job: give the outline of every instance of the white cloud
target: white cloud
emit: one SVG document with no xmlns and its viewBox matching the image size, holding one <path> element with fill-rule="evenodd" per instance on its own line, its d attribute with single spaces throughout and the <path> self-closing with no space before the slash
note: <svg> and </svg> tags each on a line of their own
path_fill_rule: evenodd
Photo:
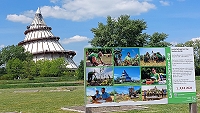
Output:
<svg viewBox="0 0 200 113">
<path fill-rule="evenodd" d="M 73 16 L 72 19 L 73 20 L 79 20 L 90 19 L 96 17 L 96 16 L 105 17 L 108 15 L 115 16 L 120 16 L 121 14 L 138 15 L 151 9 L 155 8 L 155 5 L 152 4 L 147 2 L 147 1 L 140 2 L 137 0 L 100 0 L 102 1 L 86 0 L 66 0 L 68 1 L 64 3 L 66 4 L 63 4 L 62 8 L 70 12 L 73 12 L 74 15 L 70 15 Z"/>
<path fill-rule="evenodd" d="M 67 44 L 71 43 L 76 42 L 88 41 L 89 39 L 89 38 L 82 36 L 77 35 L 75 36 L 70 38 L 66 38 L 61 41 L 62 44 Z"/>
<path fill-rule="evenodd" d="M 6 46 L 4 45 L 0 45 L 0 49 L 4 48 Z"/>
<path fill-rule="evenodd" d="M 200 40 L 200 37 L 196 37 L 198 38 L 192 38 L 191 41 L 193 41 Z"/>
<path fill-rule="evenodd" d="M 167 1 L 162 0 L 158 2 L 162 3 L 160 4 L 164 6 L 169 6 L 171 4 Z"/>
<path fill-rule="evenodd" d="M 59 1 L 60 0 L 50 0 L 50 2 L 55 3 Z"/>
<path fill-rule="evenodd" d="M 54 5 L 56 6 L 44 6 L 40 7 L 43 17 L 50 17 L 54 18 L 70 20 L 77 21 L 81 21 L 94 18 L 97 17 L 106 17 L 109 15 L 113 17 L 117 17 L 123 14 L 134 15 L 139 15 L 142 13 L 148 12 L 150 10 L 156 8 L 156 6 L 148 1 L 149 0 L 142 0 L 144 1 L 138 0 L 98 0 L 100 1 L 92 0 L 63 0 L 63 1 L 59 3 L 63 4 L 60 6 Z M 21 15 L 15 15 L 17 14 L 7 16 L 8 20 L 16 22 L 31 22 L 30 17 L 33 17 L 36 11 L 30 10 L 31 11 L 26 11 Z M 52 3 L 58 2 L 58 0 L 50 0 L 50 2 L 54 2 Z"/>
<path fill-rule="evenodd" d="M 178 44 L 178 42 L 171 42 L 169 43 L 173 45 L 170 46 L 174 46 Z"/>
<path fill-rule="evenodd" d="M 30 23 L 32 20 L 33 19 L 24 15 L 21 15 L 11 14 L 6 16 L 8 17 L 5 19 L 15 22 L 28 23 Z"/>
<path fill-rule="evenodd" d="M 83 47 L 85 48 L 89 48 L 93 46 L 90 44 L 87 45 Z"/>
</svg>

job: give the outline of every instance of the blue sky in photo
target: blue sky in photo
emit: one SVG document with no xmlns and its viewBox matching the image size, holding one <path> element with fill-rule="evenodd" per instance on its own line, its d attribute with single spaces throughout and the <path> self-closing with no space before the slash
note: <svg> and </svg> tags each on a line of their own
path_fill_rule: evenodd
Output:
<svg viewBox="0 0 200 113">
<path fill-rule="evenodd" d="M 166 41 L 172 43 L 172 44 L 183 43 L 190 40 L 195 39 L 200 37 L 200 13 L 199 0 L 0 0 L 0 8 L 1 12 L 0 19 L 0 49 L 9 45 L 16 45 L 20 42 L 23 41 L 25 37 L 24 32 L 27 26 L 31 23 L 39 6 L 45 22 L 47 26 L 52 27 L 52 33 L 56 36 L 60 37 L 59 41 L 65 50 L 74 50 L 77 54 L 74 58 L 75 63 L 79 65 L 80 61 L 84 59 L 84 55 L 83 50 L 84 47 L 91 47 L 90 43 L 87 42 L 93 39 L 94 35 L 91 31 L 92 28 L 96 28 L 99 22 L 106 24 L 106 18 L 109 14 L 112 18 L 116 18 L 122 15 L 126 14 L 130 15 L 130 19 L 137 19 L 144 20 L 147 25 L 147 29 L 142 32 L 151 35 L 156 32 L 169 34 Z"/>
<path fill-rule="evenodd" d="M 100 77 L 101 75 L 100 71 L 100 67 L 87 67 L 86 70 L 86 81 L 88 78 L 87 77 L 88 73 L 92 71 L 93 73 L 94 71 L 94 69 L 96 73 L 95 74 L 97 78 L 101 78 Z M 108 78 L 108 74 L 112 79 L 113 77 L 113 68 L 111 67 L 104 67 L 102 74 L 103 73 L 104 74 L 103 77 L 101 77 L 102 78 L 105 77 L 103 78 Z"/>
<path fill-rule="evenodd" d="M 149 85 L 151 86 L 147 85 L 149 86 L 142 86 L 142 90 L 145 90 L 152 89 L 156 86 L 158 88 L 156 89 L 162 90 L 163 89 L 167 89 L 167 86 L 166 85 Z"/>
<path fill-rule="evenodd" d="M 118 78 L 116 77 L 121 77 L 123 71 L 125 70 L 129 76 L 130 77 L 135 80 L 140 80 L 140 67 L 114 67 L 114 79 Z"/>
<path fill-rule="evenodd" d="M 133 58 L 138 54 L 139 56 L 139 48 L 122 48 L 122 53 L 121 51 L 122 57 L 121 57 L 123 61 L 127 55 L 128 52 L 130 52 L 131 59 L 132 58 Z"/>
<path fill-rule="evenodd" d="M 145 55 L 147 51 L 150 55 L 152 52 L 153 51 L 155 53 L 159 52 L 163 55 L 165 55 L 165 48 L 140 48 L 139 51 L 140 51 L 140 55 Z"/>
<path fill-rule="evenodd" d="M 129 92 L 128 88 L 134 88 L 134 90 L 137 90 L 141 88 L 141 86 L 114 86 L 115 91 L 119 94 L 125 93 L 123 94 L 128 94 Z"/>
<path fill-rule="evenodd" d="M 96 87 L 86 87 L 86 95 L 88 96 L 92 96 L 96 94 L 96 90 L 99 90 L 99 94 L 103 94 L 101 92 L 101 88 L 103 88 L 104 87 L 106 92 L 109 93 L 113 91 L 114 91 L 113 86 L 98 86 Z"/>
</svg>

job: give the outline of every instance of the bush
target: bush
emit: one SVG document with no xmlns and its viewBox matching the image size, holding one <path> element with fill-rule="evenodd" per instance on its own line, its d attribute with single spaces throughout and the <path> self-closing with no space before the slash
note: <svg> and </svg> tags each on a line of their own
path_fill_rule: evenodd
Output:
<svg viewBox="0 0 200 113">
<path fill-rule="evenodd" d="M 26 78 L 28 78 L 28 80 L 34 80 L 34 77 L 30 75 Z"/>
<path fill-rule="evenodd" d="M 4 75 L 0 77 L 1 80 L 13 80 L 14 78 L 15 77 L 9 74 L 4 74 Z"/>
</svg>

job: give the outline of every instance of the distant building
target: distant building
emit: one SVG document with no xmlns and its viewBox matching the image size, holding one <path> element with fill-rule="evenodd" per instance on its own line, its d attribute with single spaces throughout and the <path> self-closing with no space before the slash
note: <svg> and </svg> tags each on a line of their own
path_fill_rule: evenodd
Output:
<svg viewBox="0 0 200 113">
<path fill-rule="evenodd" d="M 26 51 L 28 51 L 33 54 L 33 59 L 34 61 L 43 60 L 52 60 L 58 58 L 63 57 L 66 59 L 64 60 L 68 62 L 67 68 L 71 69 L 72 70 L 76 70 L 77 68 L 77 66 L 73 60 L 73 57 L 77 54 L 73 51 L 69 51 L 65 50 L 59 42 L 59 37 L 54 36 L 52 32 L 51 33 L 52 28 L 47 26 L 43 19 L 43 17 L 39 8 L 38 8 L 36 12 L 35 16 L 32 22 L 28 27 L 27 25 L 27 29 L 24 33 L 25 35 L 25 39 L 17 44 L 20 45 L 24 47 Z"/>
<path fill-rule="evenodd" d="M 120 78 L 123 82 L 131 82 L 131 80 L 132 82 L 131 77 L 129 77 L 129 76 L 125 70 L 122 72 L 122 74 Z"/>
</svg>

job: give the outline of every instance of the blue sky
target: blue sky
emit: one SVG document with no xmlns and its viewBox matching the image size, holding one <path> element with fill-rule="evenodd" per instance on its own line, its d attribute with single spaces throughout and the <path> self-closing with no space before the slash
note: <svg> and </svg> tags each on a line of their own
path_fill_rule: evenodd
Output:
<svg viewBox="0 0 200 113">
<path fill-rule="evenodd" d="M 119 94 L 123 94 L 121 93 L 126 94 L 130 93 L 129 92 L 129 88 L 134 88 L 134 90 L 138 90 L 142 87 L 140 86 L 114 86 L 115 91 Z"/>
<path fill-rule="evenodd" d="M 125 70 L 129 76 L 130 77 L 135 80 L 140 80 L 140 67 L 114 67 L 114 79 L 118 78 L 116 77 L 121 77 L 123 71 Z"/>
<path fill-rule="evenodd" d="M 140 55 L 144 55 L 148 52 L 150 54 L 152 54 L 152 51 L 155 53 L 159 52 L 163 55 L 165 55 L 165 48 L 140 48 L 139 51 L 140 51 Z"/>
<path fill-rule="evenodd" d="M 100 72 L 100 67 L 87 67 L 86 70 L 86 80 L 88 80 L 87 74 L 90 72 L 94 72 L 94 69 L 96 73 L 95 74 L 98 79 L 101 78 L 101 79 L 104 78 L 109 78 L 109 75 L 112 79 L 113 77 L 113 68 L 111 67 L 105 67 L 102 72 L 103 73 L 103 77 Z"/>
<path fill-rule="evenodd" d="M 152 85 L 150 86 L 142 86 L 142 90 L 145 90 L 152 89 L 156 86 Z M 162 90 L 163 89 L 167 89 L 167 86 L 165 85 L 156 85 L 157 89 Z"/>
<path fill-rule="evenodd" d="M 200 21 L 200 15 L 199 11 L 200 9 L 198 0 L 133 0 L 1 0 L 0 7 L 1 14 L 0 17 L 0 48 L 10 45 L 16 45 L 25 38 L 24 32 L 26 28 L 31 22 L 38 7 L 40 7 L 43 16 L 45 21 L 48 26 L 52 27 L 52 33 L 56 36 L 60 37 L 60 42 L 66 50 L 73 50 L 77 52 L 77 55 L 73 58 L 78 65 L 80 61 L 83 57 L 83 47 L 90 47 L 88 41 L 93 38 L 93 34 L 90 30 L 97 27 L 98 22 L 106 23 L 106 17 L 109 15 L 115 18 L 123 14 L 127 14 L 131 16 L 131 19 L 143 19 L 147 24 L 147 30 L 143 31 L 149 34 L 156 32 L 163 32 L 169 35 L 166 41 L 173 43 L 185 42 L 194 38 L 200 38 L 200 29 L 199 25 Z"/>
<path fill-rule="evenodd" d="M 96 87 L 87 87 L 86 90 L 86 95 L 88 96 L 92 96 L 96 94 L 96 90 L 99 90 L 99 93 L 102 94 L 101 92 L 101 88 L 103 88 L 104 87 L 106 92 L 110 93 L 110 92 L 114 91 L 113 86 L 100 86 Z"/>
<path fill-rule="evenodd" d="M 138 54 L 139 56 L 139 48 L 122 48 L 122 53 L 121 51 L 122 55 L 122 57 L 121 57 L 123 61 L 127 55 L 128 52 L 130 52 L 131 59 L 132 58 L 133 58 Z"/>
</svg>

